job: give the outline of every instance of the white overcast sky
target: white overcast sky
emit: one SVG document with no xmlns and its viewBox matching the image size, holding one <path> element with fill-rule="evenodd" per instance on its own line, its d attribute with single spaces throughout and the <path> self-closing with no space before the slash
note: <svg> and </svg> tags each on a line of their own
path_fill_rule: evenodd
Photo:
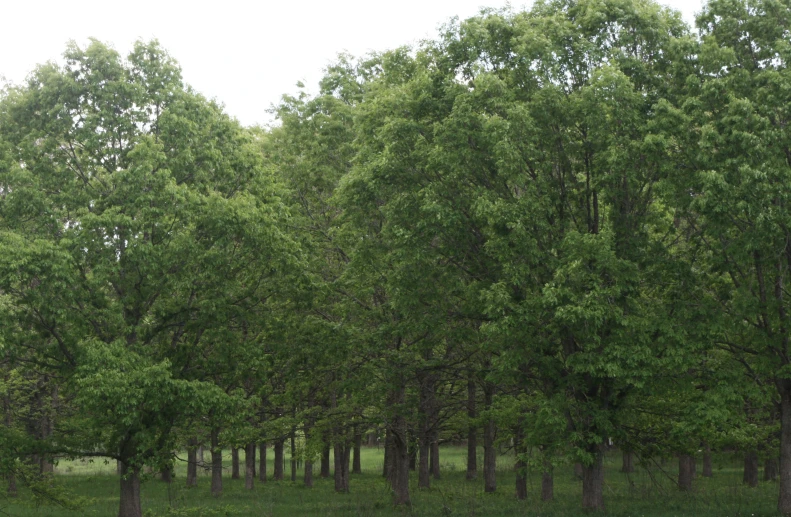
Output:
<svg viewBox="0 0 791 517">
<path fill-rule="evenodd" d="M 225 104 L 227 112 L 246 125 L 268 123 L 272 119 L 266 110 L 285 93 L 294 93 L 299 80 L 311 87 L 320 79 L 322 71 L 340 51 L 360 55 L 372 50 L 381 51 L 435 36 L 439 25 L 456 15 L 463 19 L 475 15 L 481 7 L 503 7 L 506 0 L 410 0 L 388 1 L 337 0 L 249 1 L 228 0 L 210 2 L 171 0 L 135 0 L 123 2 L 103 0 L 0 0 L 3 23 L 0 32 L 0 76 L 13 83 L 21 82 L 36 64 L 58 59 L 71 39 L 83 45 L 91 36 L 110 44 L 125 55 L 135 40 L 156 38 L 181 63 L 184 79 L 198 91 Z M 665 0 L 660 2 L 681 11 L 686 21 L 692 25 L 695 13 L 701 9 L 703 0 Z M 515 0 L 510 3 L 514 9 L 531 4 L 530 0 Z"/>
</svg>

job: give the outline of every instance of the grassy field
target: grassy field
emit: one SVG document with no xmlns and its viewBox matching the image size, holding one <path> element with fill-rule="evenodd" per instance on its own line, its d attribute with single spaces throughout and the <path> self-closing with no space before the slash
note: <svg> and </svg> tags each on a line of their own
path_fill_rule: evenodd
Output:
<svg viewBox="0 0 791 517">
<path fill-rule="evenodd" d="M 382 451 L 375 448 L 363 449 L 362 464 L 363 473 L 351 476 L 351 494 L 334 494 L 332 479 L 315 478 L 315 488 L 306 490 L 299 481 L 258 483 L 252 492 L 244 489 L 244 480 L 230 480 L 230 454 L 226 454 L 228 470 L 222 498 L 216 499 L 209 494 L 210 477 L 208 473 L 200 474 L 198 488 L 184 488 L 186 469 L 183 463 L 177 465 L 175 481 L 169 485 L 156 479 L 147 480 L 142 487 L 143 508 L 147 516 L 196 517 L 244 516 L 443 516 L 510 516 L 563 517 L 580 515 L 581 482 L 575 479 L 570 466 L 558 467 L 555 477 L 555 501 L 546 504 L 540 501 L 540 473 L 531 473 L 528 478 L 529 499 L 516 502 L 514 495 L 513 457 L 505 456 L 498 457 L 498 491 L 494 494 L 483 494 L 482 480 L 469 482 L 464 479 L 466 448 L 442 447 L 441 452 L 442 480 L 432 480 L 432 489 L 417 491 L 415 472 L 412 477 L 412 508 L 393 508 L 390 502 L 390 493 L 381 475 Z M 716 458 L 713 479 L 697 478 L 695 492 L 685 495 L 676 491 L 670 478 L 677 470 L 675 462 L 668 459 L 665 466 L 655 465 L 648 471 L 638 467 L 637 472 L 629 475 L 618 472 L 621 454 L 614 450 L 606 459 L 605 502 L 608 516 L 641 517 L 672 516 L 751 517 L 776 515 L 777 483 L 763 483 L 756 489 L 745 488 L 741 482 L 741 462 L 739 457 L 724 455 Z M 117 514 L 118 484 L 114 463 L 63 461 L 56 468 L 58 479 L 70 491 L 93 499 L 92 504 L 78 512 L 48 507 L 34 507 L 23 497 L 16 500 L 5 499 L 0 505 L 0 513 L 17 516 L 113 516 Z M 269 473 L 270 479 L 272 465 L 270 449 Z"/>
</svg>

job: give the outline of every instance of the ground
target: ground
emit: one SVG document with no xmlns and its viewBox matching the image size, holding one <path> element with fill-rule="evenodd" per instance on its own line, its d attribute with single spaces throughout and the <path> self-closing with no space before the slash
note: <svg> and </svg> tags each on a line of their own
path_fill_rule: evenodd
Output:
<svg viewBox="0 0 791 517">
<path fill-rule="evenodd" d="M 252 492 L 244 489 L 244 480 L 230 480 L 230 453 L 225 454 L 228 469 L 222 498 L 215 499 L 209 494 L 210 481 L 209 472 L 199 475 L 198 487 L 189 489 L 184 486 L 186 470 L 184 463 L 178 464 L 174 482 L 169 485 L 156 479 L 147 480 L 142 487 L 142 503 L 146 516 L 196 517 L 254 516 L 258 517 L 303 516 L 329 517 L 342 516 L 469 516 L 492 517 L 501 516 L 568 517 L 581 515 L 581 482 L 574 478 L 572 466 L 558 466 L 555 479 L 555 502 L 545 503 L 540 502 L 540 473 L 534 472 L 528 476 L 529 498 L 525 501 L 515 501 L 513 458 L 507 455 L 498 457 L 498 490 L 496 494 L 484 494 L 482 480 L 465 481 L 466 447 L 442 447 L 441 452 L 442 480 L 432 480 L 431 490 L 418 490 L 416 472 L 412 476 L 412 508 L 393 508 L 390 502 L 390 492 L 382 476 L 382 449 L 364 447 L 362 458 L 363 473 L 350 477 L 351 494 L 335 494 L 332 479 L 321 479 L 316 468 L 315 487 L 308 490 L 301 485 L 301 468 L 297 481 L 258 483 Z M 673 478 L 677 471 L 676 461 L 670 459 L 654 464 L 649 471 L 638 467 L 636 473 L 628 475 L 619 472 L 620 454 L 612 450 L 607 456 L 605 498 L 607 516 L 640 517 L 678 516 L 755 517 L 776 515 L 777 483 L 763 483 L 755 490 L 742 486 L 741 458 L 727 453 L 716 457 L 713 479 L 697 478 L 694 493 L 683 494 L 674 489 Z M 5 499 L 0 504 L 0 515 L 48 517 L 115 516 L 118 510 L 118 478 L 115 473 L 115 462 L 60 461 L 56 473 L 58 480 L 70 491 L 93 500 L 87 508 L 77 512 L 51 507 L 34 507 L 23 497 L 17 500 Z M 270 449 L 269 476 L 271 480 L 272 459 Z M 290 478 L 290 466 L 285 475 Z"/>
</svg>

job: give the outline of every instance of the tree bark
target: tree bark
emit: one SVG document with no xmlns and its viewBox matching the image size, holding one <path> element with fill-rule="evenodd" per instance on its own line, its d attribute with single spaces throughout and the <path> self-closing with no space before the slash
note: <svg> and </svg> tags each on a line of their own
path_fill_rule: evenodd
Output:
<svg viewBox="0 0 791 517">
<path fill-rule="evenodd" d="M 186 486 L 188 487 L 197 486 L 197 438 L 191 438 L 188 443 L 187 456 L 187 469 Z"/>
<path fill-rule="evenodd" d="M 384 452 L 383 475 L 391 486 L 391 488 L 394 484 L 395 470 L 394 465 L 395 449 L 392 431 L 388 427 L 385 432 Z"/>
<path fill-rule="evenodd" d="M 704 444 L 702 477 L 713 478 L 712 457 L 711 450 L 709 444 Z"/>
<path fill-rule="evenodd" d="M 496 491 L 496 452 L 495 448 L 496 430 L 496 426 L 494 421 L 490 416 L 487 420 L 484 426 L 484 492 L 491 493 Z M 493 401 L 494 390 L 494 386 L 487 383 L 484 388 L 484 401 L 486 410 L 490 409 Z"/>
<path fill-rule="evenodd" d="M 222 495 L 223 488 L 222 481 L 222 450 L 219 444 L 219 429 L 213 429 L 211 433 L 211 450 L 212 472 L 211 494 L 215 497 L 218 497 Z"/>
<path fill-rule="evenodd" d="M 680 491 L 689 492 L 693 490 L 693 468 L 694 458 L 688 454 L 680 454 L 678 458 L 679 471 L 678 478 L 678 487 Z"/>
<path fill-rule="evenodd" d="M 255 471 L 255 464 L 256 444 L 252 442 L 245 447 L 245 489 L 250 490 L 254 489 Z"/>
<path fill-rule="evenodd" d="M 172 465 L 168 465 L 160 468 L 160 480 L 166 483 L 171 483 L 173 476 L 173 469 Z"/>
<path fill-rule="evenodd" d="M 313 463 L 311 459 L 306 459 L 304 465 L 304 474 L 303 478 L 304 482 L 304 486 L 307 488 L 313 488 L 314 485 L 313 480 Z"/>
<path fill-rule="evenodd" d="M 757 451 L 749 451 L 745 453 L 744 460 L 743 483 L 751 487 L 757 487 L 759 480 L 759 463 Z"/>
<path fill-rule="evenodd" d="M 3 403 L 5 416 L 5 426 L 10 430 L 13 422 L 12 417 L 12 407 L 10 395 L 7 393 L 3 399 Z M 7 476 L 8 485 L 7 486 L 7 494 L 11 497 L 16 497 L 18 493 L 15 474 L 11 473 Z"/>
<path fill-rule="evenodd" d="M 516 472 L 515 488 L 516 494 L 516 498 L 519 500 L 523 500 L 527 498 L 527 464 L 524 458 L 525 450 L 523 446 L 523 432 L 520 426 L 515 430 L 514 437 L 514 449 L 516 456 L 515 468 Z"/>
<path fill-rule="evenodd" d="M 418 488 L 430 488 L 430 484 L 429 451 L 430 447 L 429 440 L 426 430 L 422 429 L 419 438 L 418 449 Z"/>
<path fill-rule="evenodd" d="M 541 495 L 542 501 L 551 501 L 554 497 L 554 484 L 553 467 L 551 462 L 549 459 L 545 459 L 543 463 L 542 482 L 542 490 Z"/>
<path fill-rule="evenodd" d="M 778 511 L 784 515 L 791 515 L 791 380 L 787 379 L 780 379 L 776 381 L 781 400 L 780 407 L 781 432 L 780 443 L 779 486 Z"/>
<path fill-rule="evenodd" d="M 263 482 L 267 482 L 267 449 L 266 442 L 259 442 L 259 469 L 258 473 L 259 481 Z"/>
<path fill-rule="evenodd" d="M 291 481 L 296 483 L 297 475 L 297 459 L 295 437 L 295 432 L 292 430 L 290 437 L 290 457 L 291 477 Z"/>
<path fill-rule="evenodd" d="M 352 474 L 361 474 L 361 457 L 362 435 L 357 431 L 354 436 L 354 451 L 352 466 Z"/>
<path fill-rule="evenodd" d="M 439 452 L 439 448 L 438 437 L 436 432 L 434 432 L 430 450 L 430 462 L 431 472 L 434 479 L 440 479 L 441 475 L 440 469 Z"/>
<path fill-rule="evenodd" d="M 239 452 L 239 448 L 234 447 L 231 449 L 232 459 L 232 472 L 231 479 L 240 479 L 240 469 Z"/>
<path fill-rule="evenodd" d="M 284 439 L 280 438 L 275 440 L 273 448 L 274 450 L 274 475 L 273 477 L 275 481 L 282 481 L 284 478 Z"/>
<path fill-rule="evenodd" d="M 628 449 L 624 449 L 622 452 L 622 465 L 621 472 L 626 473 L 633 473 L 634 471 L 633 459 L 633 455 L 632 451 Z"/>
<path fill-rule="evenodd" d="M 334 446 L 334 472 L 335 492 L 348 493 L 349 491 L 349 472 L 350 448 L 347 443 L 336 443 Z"/>
<path fill-rule="evenodd" d="M 330 478 L 330 447 L 328 443 L 325 443 L 322 451 L 320 463 L 320 478 Z"/>
<path fill-rule="evenodd" d="M 584 510 L 600 511 L 604 511 L 603 490 L 604 479 L 603 460 L 603 452 L 601 446 L 593 450 L 594 460 L 590 466 L 583 466 L 583 501 L 582 506 Z"/>
<path fill-rule="evenodd" d="M 477 416 L 476 411 L 476 385 L 473 380 L 469 380 L 468 383 L 467 415 L 470 423 L 467 432 L 467 457 L 466 480 L 477 480 L 477 429 L 473 422 Z"/>
<path fill-rule="evenodd" d="M 764 481 L 775 481 L 777 478 L 778 464 L 777 459 L 773 458 L 766 458 L 764 464 Z"/>
<path fill-rule="evenodd" d="M 120 480 L 120 496 L 118 517 L 142 517 L 142 511 L 140 495 L 140 486 L 139 469 L 127 467 L 126 463 L 122 463 L 122 474 Z"/>
<path fill-rule="evenodd" d="M 406 418 L 397 410 L 391 421 L 393 441 L 392 452 L 393 452 L 392 465 L 393 478 L 392 483 L 394 502 L 395 506 L 411 504 L 409 489 L 409 456 Z M 397 407 L 404 403 L 405 391 L 404 380 L 398 377 L 398 383 L 391 396 L 391 407 Z"/>
</svg>

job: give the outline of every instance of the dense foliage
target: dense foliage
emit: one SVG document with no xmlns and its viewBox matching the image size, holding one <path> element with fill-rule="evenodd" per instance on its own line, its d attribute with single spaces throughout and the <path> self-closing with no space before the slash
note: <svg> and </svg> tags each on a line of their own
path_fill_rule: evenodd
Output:
<svg viewBox="0 0 791 517">
<path fill-rule="evenodd" d="M 691 31 L 676 13 L 649 0 L 545 0 L 526 12 L 485 11 L 473 19 L 449 23 L 436 40 L 359 59 L 344 55 L 328 69 L 316 95 L 286 96 L 276 108 L 277 127 L 243 128 L 181 82 L 179 67 L 155 42 L 137 44 L 126 60 L 100 42 L 67 48 L 64 65 L 45 64 L 0 97 L 0 335 L 5 423 L 0 467 L 16 490 L 17 478 L 42 491 L 54 458 L 95 456 L 117 459 L 122 474 L 119 517 L 140 517 L 140 475 L 149 466 L 168 479 L 179 450 L 188 453 L 187 485 L 193 484 L 203 444 L 211 450 L 212 495 L 222 494 L 222 447 L 246 450 L 246 488 L 266 479 L 266 446 L 274 447 L 276 479 L 284 477 L 284 446 L 304 462 L 305 486 L 312 487 L 314 461 L 328 477 L 333 449 L 335 490 L 348 493 L 363 439 L 385 443 L 385 471 L 396 505 L 410 504 L 409 471 L 416 468 L 421 489 L 440 476 L 439 442 L 467 440 L 467 480 L 478 478 L 476 447 L 482 438 L 484 490 L 496 492 L 496 448 L 509 447 L 517 454 L 516 496 L 526 497 L 526 471 L 541 472 L 543 500 L 552 500 L 554 466 L 578 464 L 584 509 L 604 510 L 603 451 L 614 444 L 623 451 L 625 471 L 660 457 L 679 456 L 678 489 L 691 491 L 697 451 L 703 451 L 703 476 L 711 475 L 711 450 L 737 450 L 745 455 L 745 484 L 758 484 L 758 461 L 764 459 L 766 480 L 779 477 L 778 511 L 791 515 L 791 200 L 791 71 L 791 2 L 787 0 L 711 0 Z"/>
</svg>

